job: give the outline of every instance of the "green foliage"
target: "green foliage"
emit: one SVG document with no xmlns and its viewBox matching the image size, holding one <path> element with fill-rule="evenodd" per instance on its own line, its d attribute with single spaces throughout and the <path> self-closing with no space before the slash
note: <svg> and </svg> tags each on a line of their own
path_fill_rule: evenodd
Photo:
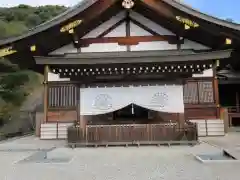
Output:
<svg viewBox="0 0 240 180">
<path fill-rule="evenodd" d="M 52 6 L 48 5 L 48 6 L 33 7 L 26 5 L 20 5 L 16 7 L 6 8 L 0 8 L 0 39 L 10 37 L 8 36 L 18 35 L 44 22 L 49 20 L 58 15 L 67 9 L 66 7 L 62 6 Z"/>
<path fill-rule="evenodd" d="M 13 64 L 8 60 L 0 57 L 0 127 L 3 123 L 7 123 L 14 115 L 16 115 L 23 103 L 26 99 L 29 94 L 31 94 L 34 89 L 38 88 L 40 84 L 41 78 L 38 74 L 32 71 L 20 69 L 17 64 Z M 33 28 L 38 25 L 53 18 L 61 13 L 66 10 L 66 7 L 60 6 L 49 6 L 33 7 L 26 5 L 18 5 L 20 6 L 9 8 L 0 8 L 0 38 L 7 38 L 10 36 L 18 35 L 29 29 Z"/>
<path fill-rule="evenodd" d="M 4 123 L 13 115 L 17 112 L 30 93 L 40 85 L 40 81 L 39 77 L 35 72 L 28 70 L 22 70 L 10 63 L 4 63 L 6 62 L 10 62 L 6 60 L 4 61 L 0 61 L 0 68 L 2 63 L 6 66 L 9 66 L 9 71 L 10 72 L 0 73 L 0 124 Z"/>
</svg>

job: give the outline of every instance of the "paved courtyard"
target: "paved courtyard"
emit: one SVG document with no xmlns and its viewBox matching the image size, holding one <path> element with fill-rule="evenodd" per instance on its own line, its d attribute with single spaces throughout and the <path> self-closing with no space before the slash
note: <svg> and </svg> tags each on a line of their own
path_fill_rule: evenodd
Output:
<svg viewBox="0 0 240 180">
<path fill-rule="evenodd" d="M 0 143 L 0 162 L 1 166 L 0 173 L 0 180 L 78 180 L 80 179 L 87 180 L 161 180 L 237 180 L 240 176 L 240 163 L 216 163 L 204 164 L 195 160 L 192 154 L 199 154 L 208 152 L 212 153 L 220 151 L 220 148 L 211 145 L 207 143 L 203 143 L 193 147 L 183 146 L 161 147 L 150 146 L 146 147 L 120 147 L 98 148 L 82 148 L 72 149 L 65 147 L 65 141 L 41 141 L 34 137 L 27 137 L 19 139 Z M 229 138 L 234 141 L 232 144 L 237 144 L 240 134 L 232 135 L 236 138 L 230 136 L 215 138 L 205 138 L 204 141 L 211 141 L 211 143 L 220 142 L 218 145 Z"/>
</svg>

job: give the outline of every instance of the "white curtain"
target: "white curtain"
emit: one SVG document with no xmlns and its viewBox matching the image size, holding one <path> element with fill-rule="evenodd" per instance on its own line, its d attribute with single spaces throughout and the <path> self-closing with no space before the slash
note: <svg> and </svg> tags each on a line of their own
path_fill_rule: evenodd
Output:
<svg viewBox="0 0 240 180">
<path fill-rule="evenodd" d="M 130 87 L 117 87 L 95 88 L 84 88 L 80 90 L 80 107 L 81 115 L 94 115 L 103 114 L 115 111 L 123 108 L 131 104 L 135 104 L 142 107 L 155 111 L 173 113 L 183 113 L 184 111 L 183 93 L 183 89 L 182 85 L 159 85 L 157 86 L 152 86 Z"/>
<path fill-rule="evenodd" d="M 155 111 L 173 113 L 182 113 L 184 112 L 183 91 L 183 87 L 180 85 L 168 85 L 164 86 L 151 86 L 135 87 L 134 90 L 134 96 L 133 94 L 134 99 L 133 103 L 139 106 Z"/>
<path fill-rule="evenodd" d="M 107 87 L 108 88 L 88 88 L 80 89 L 80 111 L 81 115 L 95 115 L 104 114 L 118 110 L 123 108 L 131 104 L 131 98 L 129 98 L 128 88 L 115 87 L 111 88 Z"/>
</svg>

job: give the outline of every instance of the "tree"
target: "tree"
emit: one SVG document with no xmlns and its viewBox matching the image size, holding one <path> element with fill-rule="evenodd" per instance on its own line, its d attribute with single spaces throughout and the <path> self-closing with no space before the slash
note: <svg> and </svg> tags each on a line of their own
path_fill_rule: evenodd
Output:
<svg viewBox="0 0 240 180">
<path fill-rule="evenodd" d="M 27 27 L 34 27 L 42 23 L 42 19 L 37 15 L 35 14 L 31 14 L 26 18 L 26 22 L 25 23 Z"/>
<path fill-rule="evenodd" d="M 7 23 L 1 20 L 0 21 L 0 38 L 4 38 L 8 36 L 7 25 L 8 27 Z"/>
<path fill-rule="evenodd" d="M 15 35 L 18 35 L 29 29 L 30 29 L 44 22 L 49 20 L 58 15 L 67 9 L 66 7 L 62 6 L 48 6 L 32 7 L 27 5 L 23 5 L 23 4 L 16 7 L 6 8 L 0 8 L 0 39 Z"/>
<path fill-rule="evenodd" d="M 13 64 L 8 60 L 0 57 L 0 127 L 3 123 L 7 123 L 20 108 L 26 98 L 33 89 L 39 87 L 36 85 L 40 85 L 40 81 L 39 76 L 37 73 L 24 69 L 20 69 L 17 65 Z M 6 8 L 0 8 L 0 39 L 9 37 L 14 35 L 18 35 L 29 29 L 34 27 L 56 16 L 66 10 L 66 7 L 60 6 L 51 6 L 33 7 L 26 5 L 20 5 L 16 7 Z"/>
</svg>

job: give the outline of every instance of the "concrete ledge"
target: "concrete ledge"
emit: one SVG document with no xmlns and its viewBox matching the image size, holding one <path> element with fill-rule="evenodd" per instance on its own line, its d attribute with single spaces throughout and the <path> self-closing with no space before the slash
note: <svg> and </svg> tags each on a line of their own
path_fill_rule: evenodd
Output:
<svg viewBox="0 0 240 180">
<path fill-rule="evenodd" d="M 209 163 L 207 164 L 214 163 L 240 163 L 240 160 L 204 160 L 199 157 L 200 156 L 194 155 L 193 155 L 199 162 L 204 163 Z"/>
<path fill-rule="evenodd" d="M 7 143 L 5 142 L 10 142 L 16 140 L 26 137 L 32 136 L 35 134 L 32 132 L 24 134 L 23 135 L 10 138 L 5 138 L 0 140 L 0 144 Z"/>
<path fill-rule="evenodd" d="M 70 142 L 69 141 L 68 146 L 73 148 L 78 147 L 90 147 L 107 146 L 105 147 L 112 146 L 134 146 L 155 145 L 159 146 L 160 145 L 169 145 L 167 146 L 176 145 L 195 145 L 199 143 L 198 141 L 153 141 L 155 142 L 149 141 L 145 141 L 147 142 L 141 141 L 135 141 L 133 142 L 106 142 L 94 143 L 76 142 Z"/>
</svg>

